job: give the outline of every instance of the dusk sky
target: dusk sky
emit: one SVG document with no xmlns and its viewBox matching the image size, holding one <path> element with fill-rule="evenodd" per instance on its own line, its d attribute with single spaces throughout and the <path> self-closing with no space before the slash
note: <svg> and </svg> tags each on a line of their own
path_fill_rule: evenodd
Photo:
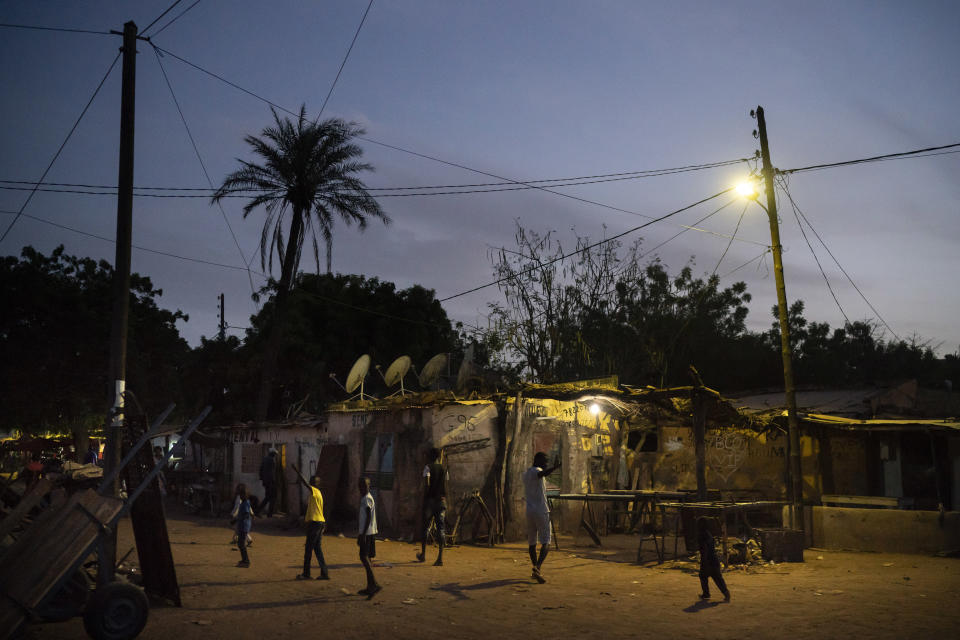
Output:
<svg viewBox="0 0 960 640">
<path fill-rule="evenodd" d="M 759 104 L 765 108 L 773 163 L 781 170 L 960 143 L 960 2 L 799 2 L 496 1 L 480 2 L 375 0 L 323 114 L 361 122 L 372 140 L 514 180 L 536 180 L 651 170 L 751 157 L 759 146 L 749 112 Z M 864 295 L 898 336 L 929 341 L 941 355 L 960 349 L 960 250 L 960 153 L 942 154 L 797 173 L 788 180 L 793 199 Z M 540 233 L 553 229 L 566 248 L 574 246 L 574 233 L 598 241 L 730 187 L 751 170 L 741 163 L 702 171 L 559 188 L 563 192 L 634 213 L 626 213 L 535 190 L 380 199 L 393 224 L 372 223 L 364 234 L 338 223 L 334 231 L 333 270 L 429 287 L 442 299 L 492 280 L 490 249 L 513 245 L 515 221 Z M 287 1 L 203 0 L 152 40 L 155 44 L 287 109 L 318 113 L 359 25 L 369 0 Z M 118 52 L 118 36 L 2 28 L 0 32 L 0 181 L 38 181 Z M 239 251 L 219 209 L 206 198 L 136 198 L 134 202 L 134 245 L 241 268 L 245 258 L 259 271 L 260 214 L 242 220 L 242 200 L 226 200 L 223 208 L 239 242 Z M 258 133 L 273 120 L 268 105 L 167 55 L 161 60 L 214 185 L 249 156 L 243 136 Z M 135 185 L 139 187 L 208 187 L 151 45 L 140 41 L 137 72 Z M 180 333 L 193 345 L 217 332 L 217 297 L 224 292 L 228 324 L 246 328 L 255 309 L 246 271 L 133 250 L 132 268 L 164 290 L 160 305 L 190 314 Z M 115 236 L 116 196 L 37 192 L 0 247 L 0 255 L 17 255 L 26 244 L 46 253 L 62 243 L 70 254 L 114 261 L 113 244 L 42 223 L 31 216 L 111 239 Z M 119 131 L 120 67 L 119 62 L 44 181 L 116 186 Z M 16 2 L 0 2 L 0 23 L 108 31 L 133 19 L 142 30 L 173 2 Z M 787 299 L 804 299 L 807 319 L 842 327 L 843 321 L 787 201 L 780 198 Z M 377 168 L 366 183 L 375 188 L 496 182 L 500 180 L 364 141 L 365 159 Z M 688 231 L 655 252 L 674 274 L 694 256 L 696 275 L 712 273 L 745 205 L 736 202 L 699 226 L 716 234 Z M 753 297 L 748 324 L 755 331 L 769 328 L 776 296 L 769 254 L 725 277 L 724 286 L 743 279 Z M 766 214 L 753 203 L 717 273 L 725 274 L 761 255 L 770 240 Z M 808 230 L 840 305 L 850 320 L 879 319 Z M 629 236 L 652 248 L 728 201 L 725 196 Z M 488 303 L 503 299 L 493 287 L 444 303 L 450 318 L 483 327 Z M 7 228 L 29 192 L 0 189 L 0 231 Z M 148 36 L 194 3 L 185 0 L 148 32 Z M 300 268 L 317 270 L 309 249 Z"/>
</svg>

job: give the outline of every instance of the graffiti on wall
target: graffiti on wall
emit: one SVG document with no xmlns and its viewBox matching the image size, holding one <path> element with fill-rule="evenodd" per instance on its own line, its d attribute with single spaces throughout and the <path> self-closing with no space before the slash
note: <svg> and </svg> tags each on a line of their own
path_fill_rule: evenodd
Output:
<svg viewBox="0 0 960 640">
<path fill-rule="evenodd" d="M 485 439 L 489 442 L 493 440 L 493 426 L 496 416 L 496 408 L 492 405 L 453 405 L 440 409 L 435 416 L 434 422 L 432 426 L 433 440 L 436 446 L 441 447 Z"/>
<path fill-rule="evenodd" d="M 726 483 L 733 473 L 737 471 L 747 456 L 749 450 L 747 438 L 743 433 L 732 431 L 726 431 L 709 434 L 706 442 L 708 464 Z"/>
</svg>

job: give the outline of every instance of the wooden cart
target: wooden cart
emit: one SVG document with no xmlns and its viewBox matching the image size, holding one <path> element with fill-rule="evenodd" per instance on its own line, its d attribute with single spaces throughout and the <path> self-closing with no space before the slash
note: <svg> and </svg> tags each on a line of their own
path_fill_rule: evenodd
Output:
<svg viewBox="0 0 960 640">
<path fill-rule="evenodd" d="M 63 619 L 83 613 L 85 630 L 92 638 L 118 640 L 136 637 L 146 624 L 149 606 L 146 594 L 135 585 L 113 579 L 112 563 L 107 567 L 105 550 L 108 534 L 115 532 L 117 524 L 137 498 L 162 470 L 164 464 L 158 464 L 124 500 L 108 495 L 118 475 L 150 440 L 170 411 L 171 406 L 127 453 L 114 472 L 104 478 L 97 491 L 90 489 L 74 494 L 63 507 L 46 509 L 0 556 L 0 640 L 14 637 L 27 622 Z M 98 584 L 93 590 L 83 565 L 93 553 L 99 560 Z M 182 438 L 188 438 L 210 412 L 209 406 L 183 431 Z M 5 521 L 4 525 L 11 529 L 18 524 Z"/>
</svg>

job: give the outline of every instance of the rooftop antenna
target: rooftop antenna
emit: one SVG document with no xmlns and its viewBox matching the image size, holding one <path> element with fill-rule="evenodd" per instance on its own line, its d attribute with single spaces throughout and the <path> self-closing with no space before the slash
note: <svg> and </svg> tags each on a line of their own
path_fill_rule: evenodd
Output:
<svg viewBox="0 0 960 640">
<path fill-rule="evenodd" d="M 404 377 L 410 369 L 412 365 L 411 357 L 404 355 L 397 358 L 388 368 L 386 374 L 383 373 L 379 365 L 376 366 L 388 388 L 395 386 L 399 383 L 400 389 L 386 397 L 392 397 L 399 394 L 402 398 L 407 393 L 404 386 Z"/>
<path fill-rule="evenodd" d="M 434 356 L 425 364 L 423 368 L 418 374 L 418 378 L 421 388 L 428 389 L 434 382 L 438 380 L 440 374 L 446 366 L 447 362 L 447 354 L 441 353 Z"/>
<path fill-rule="evenodd" d="M 369 355 L 365 354 L 357 359 L 351 368 L 346 381 L 346 385 L 341 384 L 334 373 L 330 373 L 330 378 L 336 382 L 348 394 L 355 392 L 359 386 L 360 391 L 359 393 L 347 399 L 348 402 L 355 399 L 366 400 L 374 397 L 364 393 L 364 381 L 369 369 L 371 359 Z"/>
</svg>

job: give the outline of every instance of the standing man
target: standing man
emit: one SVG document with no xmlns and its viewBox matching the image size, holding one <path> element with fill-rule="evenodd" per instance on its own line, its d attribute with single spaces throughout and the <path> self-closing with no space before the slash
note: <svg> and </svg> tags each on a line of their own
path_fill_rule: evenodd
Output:
<svg viewBox="0 0 960 640">
<path fill-rule="evenodd" d="M 552 467 L 546 468 L 547 462 L 546 454 L 542 452 L 537 452 L 534 457 L 533 465 L 522 475 L 525 492 L 526 502 L 526 511 L 529 555 L 533 566 L 532 577 L 542 584 L 546 582 L 541 573 L 541 567 L 547 555 L 551 538 L 551 531 L 550 514 L 546 496 L 544 478 L 560 467 L 559 456 Z M 538 541 L 541 545 L 538 558 L 536 551 L 536 545 Z"/>
<path fill-rule="evenodd" d="M 376 581 L 372 569 L 371 560 L 376 556 L 375 545 L 375 537 L 378 532 L 376 517 L 376 507 L 374 499 L 370 492 L 370 479 L 362 475 L 357 483 L 361 496 L 359 512 L 358 544 L 360 560 L 366 572 L 367 586 L 358 593 L 372 599 L 382 588 Z"/>
<path fill-rule="evenodd" d="M 424 486 L 422 515 L 423 525 L 423 536 L 421 552 L 417 554 L 417 562 L 424 562 L 427 539 L 431 522 L 435 524 L 437 535 L 439 551 L 434 566 L 443 566 L 443 554 L 445 542 L 446 483 L 448 479 L 448 472 L 441 462 L 441 450 L 437 448 L 431 448 L 427 454 L 427 463 L 423 470 Z"/>
<path fill-rule="evenodd" d="M 99 452 L 98 447 L 94 442 L 90 442 L 88 446 L 88 450 L 85 454 L 83 463 L 86 464 L 98 465 Z"/>
<path fill-rule="evenodd" d="M 304 518 L 307 524 L 307 531 L 305 545 L 303 572 L 297 576 L 298 581 L 310 579 L 311 551 L 315 554 L 320 567 L 321 573 L 317 580 L 329 580 L 328 570 L 322 550 L 322 537 L 325 527 L 325 520 L 323 512 L 323 500 L 319 485 L 320 480 L 318 476 L 313 476 L 309 484 L 297 466 L 293 467 L 301 483 L 309 490 L 311 495 L 307 499 L 307 510 Z"/>
<path fill-rule="evenodd" d="M 276 456 L 277 452 L 274 448 L 270 448 L 267 454 L 262 461 L 259 472 L 260 479 L 264 487 L 264 499 L 259 506 L 256 514 L 260 516 L 266 508 L 269 502 L 269 509 L 267 513 L 267 517 L 272 517 L 275 508 L 276 496 Z"/>
</svg>

